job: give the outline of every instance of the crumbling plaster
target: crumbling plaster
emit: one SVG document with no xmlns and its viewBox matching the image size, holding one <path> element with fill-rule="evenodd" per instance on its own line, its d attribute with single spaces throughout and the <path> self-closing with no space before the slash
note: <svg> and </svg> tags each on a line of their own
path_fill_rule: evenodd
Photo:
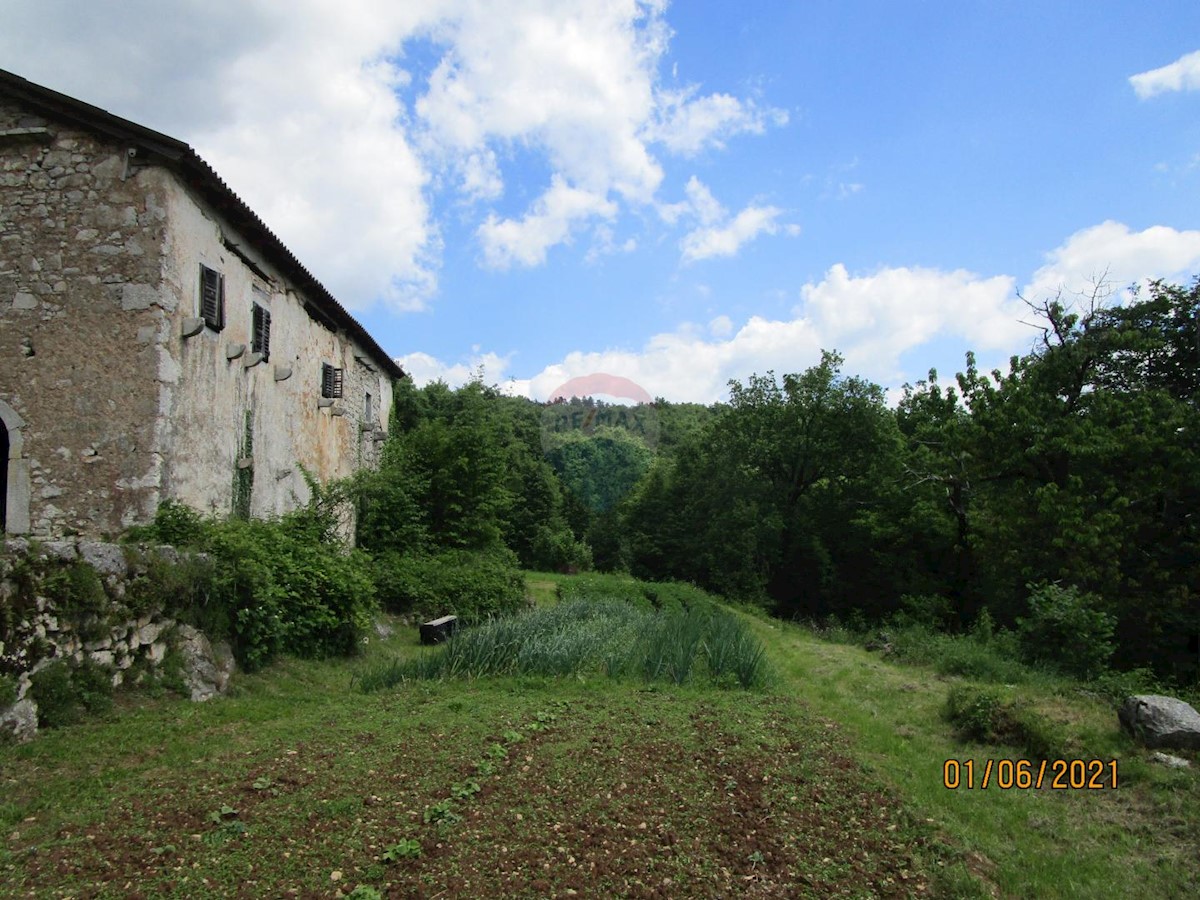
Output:
<svg viewBox="0 0 1200 900">
<path fill-rule="evenodd" d="M 160 423 L 161 455 L 172 461 L 163 484 L 164 495 L 201 510 L 228 513 L 233 481 L 240 461 L 253 469 L 250 512 L 257 517 L 282 513 L 309 498 L 300 465 L 321 482 L 350 475 L 361 465 L 373 465 L 377 455 L 376 432 L 385 429 L 392 396 L 390 377 L 357 359 L 366 355 L 348 336 L 321 324 L 305 310 L 305 299 L 271 264 L 184 187 L 175 182 L 166 189 L 169 227 L 164 261 L 164 292 L 175 297 L 159 370 L 163 391 Z M 206 327 L 192 337 L 183 338 L 185 320 L 199 316 L 200 264 L 224 275 L 225 327 L 220 332 Z M 256 362 L 252 354 L 252 304 L 264 305 L 272 314 L 269 359 Z M 344 368 L 344 398 L 321 407 L 321 363 Z M 376 412 L 370 430 L 363 430 L 365 393 L 371 392 Z M 250 421 L 252 454 L 246 458 L 246 421 Z"/>
<path fill-rule="evenodd" d="M 332 330 L 306 311 L 306 298 L 169 169 L 156 165 L 128 166 L 127 146 L 28 112 L 0 97 L 0 129 L 30 131 L 29 137 L 0 137 L 0 402 L 11 434 L 7 531 L 45 537 L 73 534 L 105 538 L 152 517 L 161 499 L 173 498 L 205 512 L 230 513 L 239 465 L 252 469 L 251 515 L 279 514 L 309 497 L 300 465 L 322 482 L 376 463 L 392 402 L 391 378 L 344 331 Z M 225 329 L 183 337 L 185 320 L 198 316 L 200 263 L 225 275 Z M 251 366 L 251 305 L 256 299 L 272 312 L 270 359 Z M 344 369 L 344 395 L 331 406 L 319 405 L 322 362 Z M 244 456 L 248 413 L 254 452 Z M 365 394 L 372 396 L 373 422 L 365 422 Z M 231 346 L 246 345 L 240 357 L 230 359 Z"/>
</svg>

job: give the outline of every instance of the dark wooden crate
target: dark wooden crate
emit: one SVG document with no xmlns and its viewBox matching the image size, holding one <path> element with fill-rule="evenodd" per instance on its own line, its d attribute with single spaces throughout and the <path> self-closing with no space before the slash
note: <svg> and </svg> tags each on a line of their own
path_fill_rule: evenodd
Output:
<svg viewBox="0 0 1200 900">
<path fill-rule="evenodd" d="M 421 644 L 436 644 L 445 641 L 457 631 L 459 624 L 458 617 L 454 615 L 448 615 L 421 624 L 420 629 Z"/>
</svg>

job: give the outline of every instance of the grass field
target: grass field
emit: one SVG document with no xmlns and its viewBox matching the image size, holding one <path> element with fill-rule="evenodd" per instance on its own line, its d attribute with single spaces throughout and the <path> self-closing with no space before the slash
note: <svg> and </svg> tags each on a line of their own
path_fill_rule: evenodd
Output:
<svg viewBox="0 0 1200 900">
<path fill-rule="evenodd" d="M 0 891 L 4 896 L 593 897 L 846 896 L 1166 897 L 1196 895 L 1197 776 L 1151 769 L 1116 733 L 1115 716 L 1097 700 L 1049 691 L 1029 699 L 1068 726 L 1081 754 L 1122 757 L 1117 791 L 947 790 L 942 783 L 945 758 L 1002 758 L 1013 751 L 961 745 L 940 716 L 950 682 L 920 669 L 893 667 L 855 648 L 821 642 L 795 625 L 746 618 L 767 649 L 774 680 L 762 691 L 586 675 L 405 682 L 372 694 L 353 689 L 351 678 L 389 658 L 419 658 L 415 628 L 369 644 L 364 660 L 318 662 L 285 661 L 260 674 L 238 677 L 233 696 L 204 705 L 130 695 L 106 718 L 43 734 L 31 745 L 0 747 Z M 529 576 L 540 606 L 552 606 L 554 576 Z"/>
</svg>

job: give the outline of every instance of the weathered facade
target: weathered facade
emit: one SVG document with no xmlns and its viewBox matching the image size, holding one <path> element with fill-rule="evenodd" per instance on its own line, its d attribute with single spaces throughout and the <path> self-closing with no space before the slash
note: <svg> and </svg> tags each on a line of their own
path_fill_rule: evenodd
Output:
<svg viewBox="0 0 1200 900">
<path fill-rule="evenodd" d="M 152 517 L 160 501 L 171 498 L 204 512 L 267 515 L 282 512 L 308 499 L 303 469 L 323 482 L 377 461 L 400 368 L 188 145 L 0 70 L 0 459 L 8 462 L 0 506 L 8 534 L 110 536 Z"/>
</svg>

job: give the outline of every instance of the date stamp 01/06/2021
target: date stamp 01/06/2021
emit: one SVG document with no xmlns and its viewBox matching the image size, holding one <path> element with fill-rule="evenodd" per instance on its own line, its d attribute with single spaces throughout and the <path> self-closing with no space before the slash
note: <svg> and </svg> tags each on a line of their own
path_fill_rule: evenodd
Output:
<svg viewBox="0 0 1200 900">
<path fill-rule="evenodd" d="M 982 760 L 966 759 L 946 759 L 943 765 L 943 787 L 952 790 L 994 789 L 1007 790 L 1040 789 L 1044 787 L 1055 790 L 1110 790 L 1118 787 L 1118 768 L 1116 759 L 1054 759 L 1037 761 L 1003 758 Z"/>
</svg>

